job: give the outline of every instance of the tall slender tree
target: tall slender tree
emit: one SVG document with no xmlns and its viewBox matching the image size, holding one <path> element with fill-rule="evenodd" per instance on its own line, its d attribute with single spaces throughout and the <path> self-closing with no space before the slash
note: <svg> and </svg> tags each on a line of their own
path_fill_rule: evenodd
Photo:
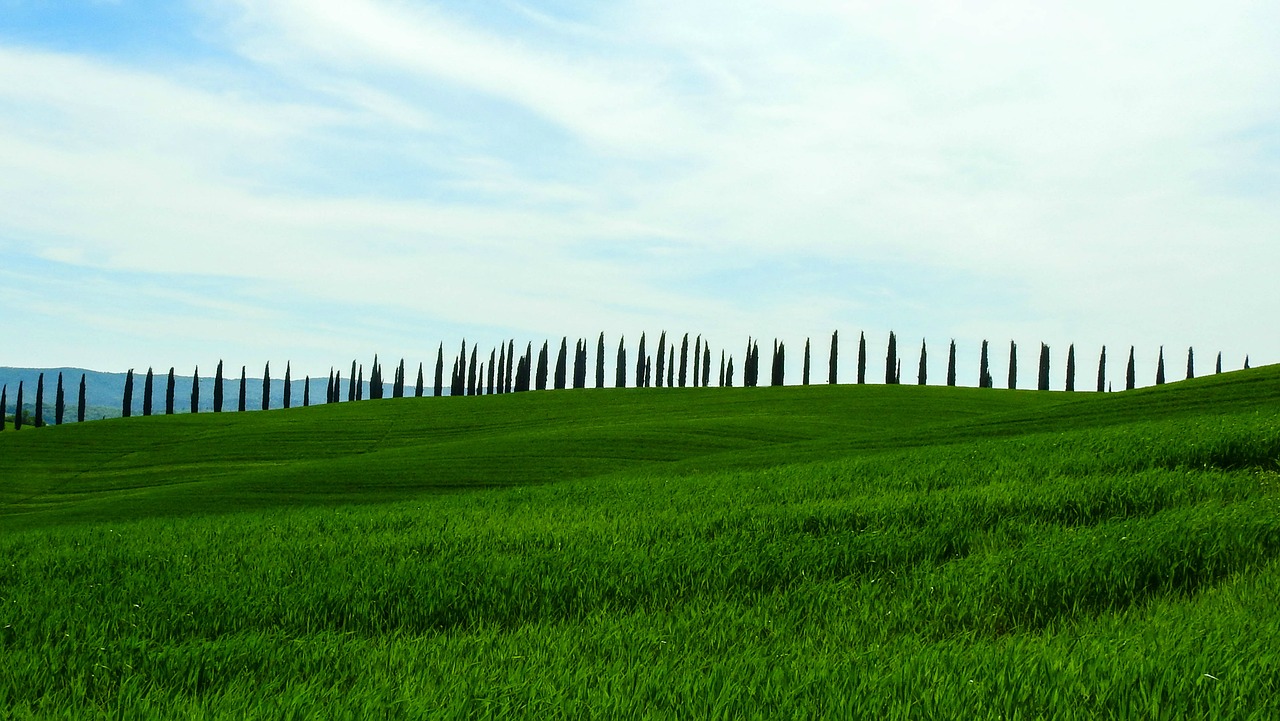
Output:
<svg viewBox="0 0 1280 721">
<path fill-rule="evenodd" d="M 568 364 L 567 355 L 567 337 L 562 337 L 562 343 L 557 358 L 554 377 L 554 388 L 557 390 L 562 390 L 566 388 L 567 382 Z"/>
<path fill-rule="evenodd" d="M 504 393 L 510 393 L 513 391 L 513 385 L 514 359 L 515 351 L 514 340 L 510 339 L 508 342 L 505 369 L 506 369 L 505 376 Z"/>
<path fill-rule="evenodd" d="M 1244 362 L 1243 369 L 1248 370 L 1250 369 L 1249 355 L 1246 355 L 1245 358 Z"/>
<path fill-rule="evenodd" d="M 675 354 L 674 342 L 669 348 L 668 353 L 667 373 L 666 384 L 668 388 L 674 387 Z"/>
<path fill-rule="evenodd" d="M 433 397 L 441 397 L 443 393 L 443 343 L 439 343 L 437 359 L 434 374 Z"/>
<path fill-rule="evenodd" d="M 78 393 L 77 422 L 82 423 L 85 421 L 87 396 L 87 385 L 86 374 L 83 374 L 79 385 Z M 0 403 L 1 408 L 4 403 Z"/>
<path fill-rule="evenodd" d="M 644 387 L 647 388 L 651 387 L 652 383 L 652 358 L 647 356 L 645 357 L 644 376 Z"/>
<path fill-rule="evenodd" d="M 499 366 L 505 371 L 505 343 L 500 345 L 502 349 L 501 363 L 499 363 L 499 358 L 496 349 L 491 349 L 486 387 L 489 394 L 494 394 L 497 386 L 503 382 L 498 374 Z"/>
<path fill-rule="evenodd" d="M 897 383 L 898 377 L 896 369 L 898 364 L 897 350 L 896 345 L 896 334 L 891 330 L 889 337 L 886 358 L 886 373 L 885 384 L 892 385 Z"/>
<path fill-rule="evenodd" d="M 200 396 L 198 365 L 197 365 L 193 374 L 192 387 L 190 398 L 190 412 L 193 414 L 198 413 L 199 408 Z"/>
<path fill-rule="evenodd" d="M 759 351 L 758 342 L 753 341 L 749 350 L 750 382 L 750 387 L 758 387 L 759 381 Z M 744 377 L 744 385 L 746 385 L 746 380 Z"/>
<path fill-rule="evenodd" d="M 1018 372 L 1016 346 L 1015 342 L 1011 341 L 1010 346 L 1008 376 L 1008 389 L 1016 389 Z"/>
<path fill-rule="evenodd" d="M 152 416 L 153 406 L 154 376 L 152 367 L 149 366 L 144 382 L 143 416 Z"/>
<path fill-rule="evenodd" d="M 692 384 L 694 388 L 699 387 L 702 376 L 702 342 L 700 333 L 696 338 L 693 353 L 693 365 Z"/>
<path fill-rule="evenodd" d="M 1163 346 L 1160 346 L 1156 378 L 1156 385 L 1162 385 L 1166 382 L 1163 354 Z"/>
<path fill-rule="evenodd" d="M 239 385 L 238 396 L 237 411 L 242 413 L 247 411 L 247 366 L 242 364 L 242 371 Z M 335 394 L 338 394 L 339 381 L 335 381 Z"/>
<path fill-rule="evenodd" d="M 39 372 L 37 384 L 36 399 L 34 419 L 34 427 L 39 428 L 44 427 L 44 416 L 43 412 L 44 400 L 44 374 Z"/>
<path fill-rule="evenodd" d="M 703 347 L 702 378 L 701 385 L 704 387 L 708 386 L 710 377 L 711 351 L 708 344 L 704 342 Z"/>
<path fill-rule="evenodd" d="M 830 347 L 829 358 L 829 372 L 828 383 L 833 385 L 837 383 L 838 337 L 838 331 L 833 331 Z"/>
<path fill-rule="evenodd" d="M 364 388 L 365 386 L 363 374 L 363 365 L 361 364 L 357 368 L 356 385 L 356 401 L 360 401 L 364 400 Z"/>
<path fill-rule="evenodd" d="M 168 373 L 166 385 L 165 404 L 165 411 L 166 415 L 173 415 L 175 411 L 175 397 L 176 385 L 175 368 L 171 367 Z"/>
<path fill-rule="evenodd" d="M 1187 364 L 1187 370 L 1186 379 L 1192 379 L 1195 377 L 1194 366 L 1194 356 L 1193 347 L 1188 347 Z"/>
<path fill-rule="evenodd" d="M 1106 348 L 1104 344 L 1100 353 L 1096 386 L 1096 392 L 1101 393 L 1105 391 L 1106 363 Z"/>
<path fill-rule="evenodd" d="M 262 380 L 261 407 L 263 411 L 269 410 L 270 404 L 270 381 L 269 360 L 264 364 L 264 371 Z"/>
<path fill-rule="evenodd" d="M 604 387 L 605 379 L 605 343 L 604 334 L 602 331 L 598 337 L 596 357 L 595 376 L 595 387 L 599 389 Z"/>
<path fill-rule="evenodd" d="M 865 337 L 865 333 L 860 331 L 857 365 L 857 375 L 856 380 L 857 384 L 865 384 L 866 380 L 867 357 Z"/>
<path fill-rule="evenodd" d="M 1065 390 L 1071 392 L 1075 391 L 1075 382 L 1076 370 L 1074 348 L 1074 343 L 1069 346 L 1067 361 L 1067 368 L 1065 384 Z"/>
<path fill-rule="evenodd" d="M 7 418 L 7 384 L 0 385 L 0 431 L 4 431 L 6 426 Z"/>
<path fill-rule="evenodd" d="M 59 372 L 57 381 L 55 401 L 55 425 L 62 425 L 64 421 L 65 411 L 65 399 L 63 381 L 63 374 Z M 2 414 L 2 408 L 0 408 L 0 414 Z"/>
<path fill-rule="evenodd" d="M 802 385 L 810 385 L 810 368 L 811 362 L 810 343 L 810 339 L 806 337 L 802 367 Z"/>
<path fill-rule="evenodd" d="M 467 380 L 467 387 L 466 391 L 468 396 L 472 396 L 476 395 L 477 374 L 478 350 L 478 345 L 473 345 Z"/>
<path fill-rule="evenodd" d="M 218 360 L 218 370 L 214 370 L 214 411 L 216 415 L 223 411 L 223 361 Z"/>
<path fill-rule="evenodd" d="M 585 388 L 587 359 L 586 344 L 584 339 L 579 339 L 575 345 L 575 349 L 573 365 L 572 387 L 576 389 Z"/>
<path fill-rule="evenodd" d="M 545 340 L 539 354 L 535 378 L 535 386 L 536 390 L 546 390 L 548 382 L 549 370 L 549 349 L 548 342 Z"/>
<path fill-rule="evenodd" d="M 656 354 L 656 386 L 661 388 L 663 385 L 664 374 L 667 354 L 666 349 L 665 331 L 662 330 Z"/>
<path fill-rule="evenodd" d="M 771 386 L 780 386 L 784 385 L 785 363 L 785 344 L 775 340 L 775 345 L 771 378 Z"/>
<path fill-rule="evenodd" d="M 919 362 L 918 373 L 918 379 L 917 384 L 922 386 L 927 384 L 927 353 L 926 340 L 922 338 L 922 343 Z"/>
<path fill-rule="evenodd" d="M 688 341 L 688 334 L 684 333 L 680 350 L 678 372 L 678 377 L 679 387 L 686 387 L 687 379 L 687 372 L 688 352 L 689 348 Z"/>
<path fill-rule="evenodd" d="M 403 398 L 405 395 L 405 387 L 406 383 L 405 372 L 405 361 L 403 357 L 398 364 L 398 371 L 396 384 L 393 390 L 393 394 L 395 398 Z"/>
<path fill-rule="evenodd" d="M 1038 390 L 1045 391 L 1049 390 L 1050 384 L 1050 364 L 1049 347 L 1042 342 L 1041 347 L 1039 361 Z"/>
<path fill-rule="evenodd" d="M 726 384 L 726 356 L 725 351 L 722 350 L 719 375 L 719 387 L 724 388 Z"/>
<path fill-rule="evenodd" d="M 341 370 L 335 370 L 333 377 L 332 398 L 330 402 L 335 403 L 340 402 L 341 386 Z"/>
<path fill-rule="evenodd" d="M 616 354 L 615 373 L 615 388 L 626 388 L 627 366 L 627 358 L 625 344 L 625 336 L 620 336 L 618 347 Z"/>
<path fill-rule="evenodd" d="M 1131 346 L 1126 373 L 1126 390 L 1134 390 L 1136 383 L 1136 372 L 1134 348 L 1135 347 Z"/>
<path fill-rule="evenodd" d="M 357 361 L 353 359 L 350 369 L 348 387 L 348 403 L 357 400 L 358 383 L 358 374 Z"/>
<path fill-rule="evenodd" d="M 724 387 L 733 387 L 734 364 L 732 356 L 728 360 L 727 367 L 725 373 L 725 378 Z"/>
<path fill-rule="evenodd" d="M 1222 373 L 1222 353 L 1220 350 L 1217 355 L 1215 370 L 1216 375 Z"/>
<path fill-rule="evenodd" d="M 495 393 L 501 394 L 509 392 L 507 388 L 509 382 L 507 367 L 508 359 L 506 343 L 500 343 L 498 347 L 497 365 L 496 372 L 496 386 L 494 389 Z"/>
<path fill-rule="evenodd" d="M 981 346 L 979 384 L 979 388 L 992 388 L 993 384 L 993 379 L 989 371 L 989 364 L 988 341 L 984 339 Z"/>
<path fill-rule="evenodd" d="M 419 398 L 423 397 L 425 388 L 424 363 L 420 361 L 419 367 L 416 379 L 415 388 L 415 397 Z"/>
<path fill-rule="evenodd" d="M 282 405 L 284 409 L 289 409 L 292 405 L 291 361 L 286 360 L 286 371 L 283 382 L 283 390 Z"/>
<path fill-rule="evenodd" d="M 956 345 L 953 338 L 950 342 L 948 361 L 947 380 L 947 386 L 952 387 L 956 386 L 957 382 L 956 363 Z"/>
<path fill-rule="evenodd" d="M 646 337 L 643 331 L 638 345 L 635 375 L 635 387 L 640 388 L 646 387 L 646 381 L 647 377 L 646 368 L 648 362 L 648 358 L 646 350 Z"/>
<path fill-rule="evenodd" d="M 128 418 L 132 416 L 133 387 L 134 387 L 133 370 L 129 369 L 126 376 L 123 401 L 122 406 L 122 416 Z"/>
<path fill-rule="evenodd" d="M 14 431 L 21 430 L 23 420 L 24 390 L 24 386 L 23 381 L 19 381 L 14 412 Z"/>
</svg>

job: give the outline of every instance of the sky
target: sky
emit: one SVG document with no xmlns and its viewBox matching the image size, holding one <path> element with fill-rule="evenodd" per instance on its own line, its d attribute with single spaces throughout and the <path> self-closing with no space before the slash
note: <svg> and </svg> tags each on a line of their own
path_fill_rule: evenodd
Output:
<svg viewBox="0 0 1280 721">
<path fill-rule="evenodd" d="M 1162 346 L 1173 378 L 1193 346 L 1201 374 L 1222 351 L 1226 368 L 1280 362 L 1280 3 L 1243 0 L 1207 2 L 778 0 L 401 2 L 390 0 L 0 0 L 0 365 L 96 369 L 292 363 L 295 376 L 380 358 L 433 363 L 438 345 L 524 343 L 605 336 L 611 356 L 621 336 L 633 355 L 640 332 L 700 335 L 739 359 L 749 337 L 786 342 L 789 380 L 796 380 L 806 337 L 822 369 L 832 331 L 841 335 L 841 382 L 852 380 L 855 339 L 866 333 L 873 378 L 882 378 L 886 335 L 895 330 L 910 381 L 924 341 L 933 383 L 944 376 L 948 341 L 957 342 L 961 384 L 976 384 L 979 344 L 992 341 L 992 375 L 1003 381 L 1009 342 L 1018 343 L 1022 385 L 1033 384 L 1039 343 L 1050 345 L 1055 388 L 1071 343 L 1087 388 L 1104 344 L 1117 385 L 1131 345 L 1145 385 Z"/>
</svg>

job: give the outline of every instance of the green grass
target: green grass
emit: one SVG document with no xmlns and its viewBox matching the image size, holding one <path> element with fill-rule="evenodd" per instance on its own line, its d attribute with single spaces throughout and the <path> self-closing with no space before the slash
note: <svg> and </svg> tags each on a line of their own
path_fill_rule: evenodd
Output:
<svg viewBox="0 0 1280 721">
<path fill-rule="evenodd" d="M 135 418 L 0 436 L 0 707 L 12 717 L 96 718 L 1275 718 L 1280 708 L 1280 368 L 1264 368 L 1120 394 L 1076 394 L 882 386 L 535 393 L 498 397 L 380 401 L 268 413 Z"/>
</svg>

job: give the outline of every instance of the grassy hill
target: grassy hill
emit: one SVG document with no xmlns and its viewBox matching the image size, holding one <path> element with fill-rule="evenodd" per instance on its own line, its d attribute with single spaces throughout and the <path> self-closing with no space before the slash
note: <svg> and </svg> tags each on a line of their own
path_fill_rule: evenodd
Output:
<svg viewBox="0 0 1280 721">
<path fill-rule="evenodd" d="M 49 716 L 663 718 L 843 717 L 856 718 L 1271 718 L 1280 706 L 1280 368 L 1263 368 L 1113 395 L 902 386 L 566 391 L 472 398 L 400 399 L 260 413 L 135 418 L 0 434 L 0 608 L 0 707 L 16 718 Z"/>
</svg>

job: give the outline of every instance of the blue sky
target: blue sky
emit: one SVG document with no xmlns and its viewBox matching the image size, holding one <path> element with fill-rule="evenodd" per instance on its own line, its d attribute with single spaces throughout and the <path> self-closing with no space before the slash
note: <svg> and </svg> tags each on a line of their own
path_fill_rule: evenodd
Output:
<svg viewBox="0 0 1280 721">
<path fill-rule="evenodd" d="M 130 368 L 283 362 L 316 376 L 355 357 L 433 361 L 437 345 L 605 336 L 612 350 L 619 334 L 698 333 L 736 353 L 749 336 L 786 340 L 794 377 L 806 336 L 823 352 L 832 329 L 849 341 L 865 330 L 879 360 L 888 330 L 898 331 L 911 369 L 921 337 L 930 341 L 933 378 L 943 377 L 946 342 L 957 339 L 964 383 L 975 382 L 978 345 L 1020 343 L 1023 379 L 1034 381 L 1034 348 L 1049 342 L 1059 369 L 1072 342 L 1085 369 L 1105 343 L 1116 360 L 1133 344 L 1150 376 L 1161 344 L 1175 369 L 1194 345 L 1203 371 L 1220 349 L 1229 367 L 1280 361 L 1280 65 L 1280 6 L 1266 2 L 848 2 L 442 2 L 261 0 L 165 2 L 0 0 L 0 304 L 1 365 Z"/>
</svg>

